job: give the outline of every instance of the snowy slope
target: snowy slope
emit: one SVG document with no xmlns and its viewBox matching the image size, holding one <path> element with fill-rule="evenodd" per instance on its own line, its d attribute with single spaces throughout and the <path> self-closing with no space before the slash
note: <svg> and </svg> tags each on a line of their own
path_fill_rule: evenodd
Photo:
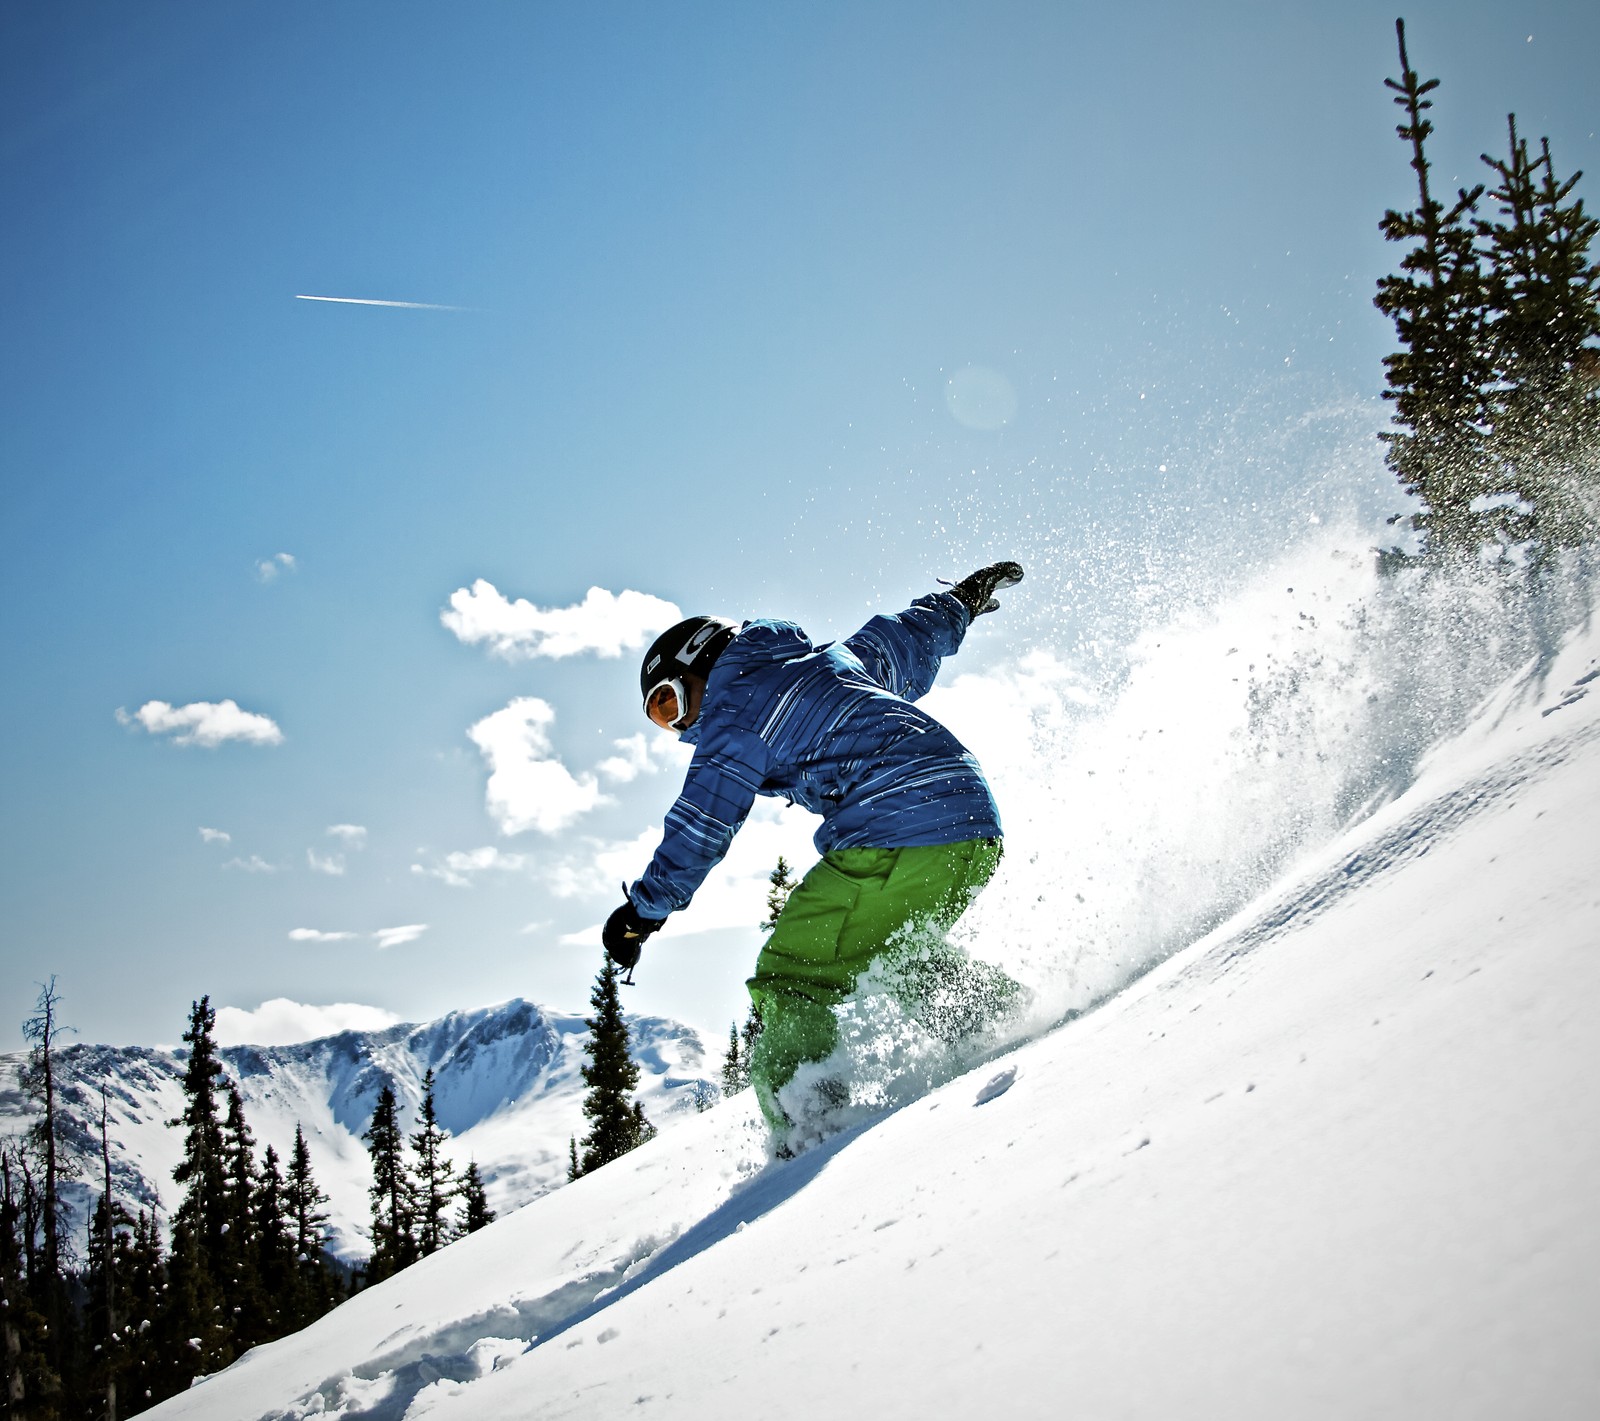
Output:
<svg viewBox="0 0 1600 1421">
<path fill-rule="evenodd" d="M 239 1086 L 258 1148 L 270 1143 L 287 1162 L 297 1124 L 305 1131 L 317 1181 L 328 1195 L 332 1250 L 349 1260 L 366 1256 L 370 1161 L 362 1138 L 384 1083 L 395 1087 L 405 1128 L 411 1130 L 426 1071 L 433 1068 L 439 1121 L 453 1134 L 446 1151 L 461 1169 L 476 1159 L 494 1210 L 511 1210 L 565 1181 L 569 1139 L 587 1130 L 581 1113 L 584 1019 L 516 1000 L 431 1021 L 339 1035 L 293 1046 L 229 1046 L 219 1052 L 229 1078 Z M 181 1132 L 165 1125 L 182 1113 L 183 1052 L 73 1044 L 61 1053 L 67 1132 L 82 1170 L 82 1180 L 67 1195 L 80 1224 L 102 1179 L 99 1143 L 100 1087 L 106 1088 L 114 1179 L 120 1198 L 169 1216 L 179 1197 L 171 1176 L 182 1148 Z M 713 1093 L 702 1043 L 691 1029 L 660 1017 L 629 1017 L 634 1053 L 642 1069 L 640 1097 L 652 1122 L 665 1128 L 694 1112 L 697 1095 Z M 21 1131 L 27 1112 L 16 1083 L 23 1056 L 0 1056 L 0 1134 Z"/>
<path fill-rule="evenodd" d="M 1410 788 L 1296 867 L 1245 909 L 1092 1011 L 793 1161 L 767 1164 L 746 1093 L 365 1293 L 298 1336 L 264 1347 L 149 1414 L 160 1417 L 588 1418 L 980 1415 L 1122 1417 L 1589 1417 L 1600 1414 L 1600 1141 L 1593 1088 L 1600 1062 L 1600 880 L 1594 812 L 1600 789 L 1600 636 L 1590 633 L 1550 665 L 1515 676 L 1465 731 L 1424 759 Z"/>
</svg>

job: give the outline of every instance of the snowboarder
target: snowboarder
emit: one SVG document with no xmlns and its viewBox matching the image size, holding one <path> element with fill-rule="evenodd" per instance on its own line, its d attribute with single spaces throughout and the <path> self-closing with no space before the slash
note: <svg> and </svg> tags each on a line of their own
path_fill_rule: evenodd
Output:
<svg viewBox="0 0 1600 1421">
<path fill-rule="evenodd" d="M 1001 1011 L 1020 988 L 997 969 L 967 959 L 942 938 L 990 878 L 1001 858 L 1001 826 L 994 798 L 976 759 L 944 726 L 913 704 L 929 690 L 944 658 L 958 650 L 973 619 L 1000 606 L 993 594 L 1022 580 L 1020 564 L 999 561 L 893 615 L 877 616 L 845 641 L 816 646 L 794 622 L 760 619 L 742 624 L 711 616 L 690 617 L 656 639 L 641 664 L 641 692 L 649 719 L 696 747 L 682 791 L 666 817 L 662 844 L 602 931 L 606 952 L 624 970 L 638 963 L 643 942 L 689 901 L 710 869 L 722 858 L 758 794 L 780 796 L 823 816 L 814 843 L 823 856 L 790 894 L 746 983 L 763 1026 L 749 1068 L 760 1106 L 780 1145 L 792 1122 L 778 1095 L 804 1063 L 825 1060 L 837 1044 L 836 1012 L 870 965 L 893 972 L 896 996 L 911 1015 L 940 1036 L 958 1037 Z"/>
</svg>

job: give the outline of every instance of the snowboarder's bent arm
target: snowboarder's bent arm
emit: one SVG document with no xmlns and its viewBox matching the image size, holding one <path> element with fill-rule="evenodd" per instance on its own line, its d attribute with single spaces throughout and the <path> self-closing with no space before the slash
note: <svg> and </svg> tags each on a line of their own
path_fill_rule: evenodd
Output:
<svg viewBox="0 0 1600 1421">
<path fill-rule="evenodd" d="M 752 807 L 761 778 L 753 768 L 732 757 L 697 754 L 688 771 L 682 793 L 667 814 L 662 842 L 644 873 L 631 887 L 628 896 L 641 915 L 650 919 L 665 919 L 670 913 L 686 906 L 712 867 L 721 860 Z"/>
<path fill-rule="evenodd" d="M 874 681 L 907 700 L 916 701 L 931 688 L 943 659 L 959 649 L 970 620 L 967 609 L 953 593 L 940 592 L 915 599 L 911 607 L 898 614 L 876 616 L 843 643 L 858 658 Z"/>
</svg>

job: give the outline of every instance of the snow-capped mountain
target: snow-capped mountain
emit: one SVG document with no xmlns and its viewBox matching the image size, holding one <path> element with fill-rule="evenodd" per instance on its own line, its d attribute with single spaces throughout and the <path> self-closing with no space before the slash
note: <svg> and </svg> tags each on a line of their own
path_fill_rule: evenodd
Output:
<svg viewBox="0 0 1600 1421">
<path fill-rule="evenodd" d="M 333 1249 L 350 1260 L 367 1253 L 369 1162 L 362 1137 L 384 1084 L 395 1087 L 405 1128 L 411 1128 L 427 1070 L 435 1072 L 435 1103 L 441 1123 L 452 1135 L 448 1152 L 461 1168 L 475 1159 L 494 1210 L 507 1212 L 564 1181 L 570 1137 L 584 1135 L 581 1069 L 587 1029 L 581 1016 L 556 1013 L 520 999 L 419 1024 L 399 1024 L 380 1031 L 350 1031 L 298 1045 L 223 1047 L 219 1053 L 229 1078 L 239 1086 L 258 1149 L 270 1143 L 287 1160 L 297 1124 L 306 1134 L 318 1183 L 328 1194 Z M 69 1187 L 68 1202 L 81 1226 L 88 1197 L 102 1188 L 100 1126 L 103 1088 L 114 1184 L 121 1199 L 169 1214 L 180 1196 L 171 1174 L 181 1155 L 181 1132 L 165 1125 L 181 1113 L 185 1051 L 75 1044 L 60 1051 L 61 1092 L 70 1145 L 81 1178 Z M 639 1097 L 651 1122 L 667 1128 L 715 1095 L 702 1042 L 692 1029 L 662 1017 L 629 1017 L 633 1054 L 642 1069 Z M 0 1055 L 0 1135 L 20 1132 L 28 1116 L 17 1080 L 24 1056 Z"/>
</svg>

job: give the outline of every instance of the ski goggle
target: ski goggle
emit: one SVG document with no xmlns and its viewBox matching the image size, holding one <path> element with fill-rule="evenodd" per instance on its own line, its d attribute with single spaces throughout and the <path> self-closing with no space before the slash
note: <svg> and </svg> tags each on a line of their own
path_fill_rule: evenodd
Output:
<svg viewBox="0 0 1600 1421">
<path fill-rule="evenodd" d="M 681 731 L 689 709 L 688 697 L 683 681 L 678 678 L 672 678 L 661 682 L 651 689 L 645 699 L 644 708 L 649 719 L 660 728 L 673 731 Z"/>
</svg>

